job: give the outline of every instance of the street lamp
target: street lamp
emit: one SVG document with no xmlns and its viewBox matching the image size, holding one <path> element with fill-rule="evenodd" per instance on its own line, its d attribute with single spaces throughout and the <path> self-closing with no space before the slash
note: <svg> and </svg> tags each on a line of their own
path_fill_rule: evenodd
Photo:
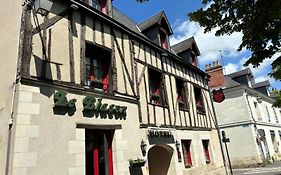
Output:
<svg viewBox="0 0 281 175">
<path fill-rule="evenodd" d="M 36 0 L 34 1 L 35 11 L 43 16 L 46 16 L 49 12 L 53 4 L 53 0 Z"/>
<path fill-rule="evenodd" d="M 141 146 L 142 155 L 145 156 L 146 154 L 146 149 L 147 145 L 142 139 L 141 143 L 140 148 Z"/>
<path fill-rule="evenodd" d="M 180 144 L 176 139 L 175 146 L 177 151 L 178 161 L 179 162 L 181 162 L 181 155 L 180 148 Z"/>
<path fill-rule="evenodd" d="M 180 144 L 176 139 L 175 145 L 177 150 L 179 150 L 180 146 Z"/>
</svg>

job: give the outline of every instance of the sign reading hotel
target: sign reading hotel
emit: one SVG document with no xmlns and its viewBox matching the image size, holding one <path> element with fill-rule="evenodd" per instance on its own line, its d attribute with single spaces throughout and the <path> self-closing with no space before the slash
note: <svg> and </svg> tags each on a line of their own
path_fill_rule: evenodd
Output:
<svg viewBox="0 0 281 175">
<path fill-rule="evenodd" d="M 148 128 L 148 136 L 153 137 L 170 137 L 172 136 L 172 132 L 170 130 L 160 129 L 154 129 L 150 128 L 149 130 Z"/>
<path fill-rule="evenodd" d="M 103 103 L 102 102 L 102 98 L 97 99 L 94 97 L 90 96 L 86 96 L 83 100 L 82 105 L 83 103 L 84 110 L 91 111 L 99 112 L 104 113 L 111 114 L 126 115 L 127 106 L 121 106 L 113 104 Z M 54 106 L 57 107 L 64 107 L 71 108 L 75 107 L 75 105 L 77 101 L 75 98 L 70 100 L 67 100 L 67 96 L 66 98 L 67 93 L 63 91 L 59 91 L 54 94 Z"/>
</svg>

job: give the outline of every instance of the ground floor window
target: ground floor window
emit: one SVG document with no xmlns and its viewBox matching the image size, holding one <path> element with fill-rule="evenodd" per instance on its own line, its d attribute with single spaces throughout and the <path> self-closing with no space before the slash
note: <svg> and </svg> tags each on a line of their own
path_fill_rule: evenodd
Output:
<svg viewBox="0 0 281 175">
<path fill-rule="evenodd" d="M 188 168 L 192 166 L 191 150 L 190 148 L 191 146 L 191 140 L 182 140 L 181 143 L 182 141 L 182 146 L 183 154 L 184 164 L 186 168 Z"/>
<path fill-rule="evenodd" d="M 205 159 L 206 163 L 210 163 L 211 160 L 210 160 L 209 145 L 209 140 L 202 140 L 203 147 L 204 151 Z"/>
<path fill-rule="evenodd" d="M 102 130 L 90 129 L 86 129 L 85 135 L 86 145 L 86 175 L 113 175 L 113 169 L 112 150 L 112 142 L 114 130 Z"/>
</svg>

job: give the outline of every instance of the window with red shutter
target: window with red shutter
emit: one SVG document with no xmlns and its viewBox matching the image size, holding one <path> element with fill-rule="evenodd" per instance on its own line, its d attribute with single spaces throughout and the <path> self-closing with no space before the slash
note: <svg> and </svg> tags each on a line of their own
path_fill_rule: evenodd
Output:
<svg viewBox="0 0 281 175">
<path fill-rule="evenodd" d="M 202 140 L 202 142 L 204 153 L 206 163 L 210 163 L 211 160 L 210 160 L 209 145 L 209 140 Z"/>
<path fill-rule="evenodd" d="M 160 32 L 160 37 L 161 47 L 165 49 L 168 49 L 167 36 L 167 34 L 165 32 L 161 31 Z"/>
<path fill-rule="evenodd" d="M 202 92 L 200 88 L 196 87 L 194 87 L 194 92 L 195 100 L 196 108 L 198 112 L 205 112 L 205 107 L 204 109 L 203 101 Z"/>
<path fill-rule="evenodd" d="M 191 148 L 190 150 L 191 144 L 191 140 L 182 140 L 181 143 L 182 141 L 182 146 L 183 154 L 184 164 L 186 168 L 190 168 L 192 165 Z"/>
<path fill-rule="evenodd" d="M 185 94 L 186 90 L 184 87 L 184 82 L 182 80 L 178 79 L 176 79 L 176 83 L 177 95 L 177 100 L 179 107 L 180 110 L 187 110 L 187 105 L 186 98 Z"/>
<path fill-rule="evenodd" d="M 149 72 L 149 85 L 150 101 L 152 104 L 160 106 L 164 106 L 165 104 L 165 99 L 163 87 L 162 77 L 161 73 L 158 72 L 153 70 L 149 69 L 148 74 Z"/>
<path fill-rule="evenodd" d="M 86 59 L 85 63 L 86 69 L 86 80 L 85 85 L 86 85 L 93 88 L 98 90 L 102 90 L 105 92 L 109 92 L 110 86 L 110 75 L 109 77 L 110 70 L 109 72 L 110 64 L 110 58 L 111 54 L 110 52 L 100 48 L 87 43 L 86 46 Z"/>
<path fill-rule="evenodd" d="M 113 175 L 113 167 L 112 148 L 113 130 L 96 130 L 86 129 L 85 135 L 86 149 L 86 174 L 89 175 Z"/>
<path fill-rule="evenodd" d="M 89 5 L 100 11 L 105 14 L 107 14 L 107 0 L 89 0 Z"/>
</svg>

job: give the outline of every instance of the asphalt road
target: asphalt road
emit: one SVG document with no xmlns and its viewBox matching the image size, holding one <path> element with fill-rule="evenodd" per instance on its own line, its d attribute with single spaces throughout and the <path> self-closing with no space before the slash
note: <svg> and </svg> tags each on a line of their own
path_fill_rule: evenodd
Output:
<svg viewBox="0 0 281 175">
<path fill-rule="evenodd" d="M 233 169 L 233 174 L 236 175 L 281 175 L 281 162 L 275 162 L 273 163 L 268 165 L 264 167 L 254 168 L 238 169 Z"/>
</svg>

